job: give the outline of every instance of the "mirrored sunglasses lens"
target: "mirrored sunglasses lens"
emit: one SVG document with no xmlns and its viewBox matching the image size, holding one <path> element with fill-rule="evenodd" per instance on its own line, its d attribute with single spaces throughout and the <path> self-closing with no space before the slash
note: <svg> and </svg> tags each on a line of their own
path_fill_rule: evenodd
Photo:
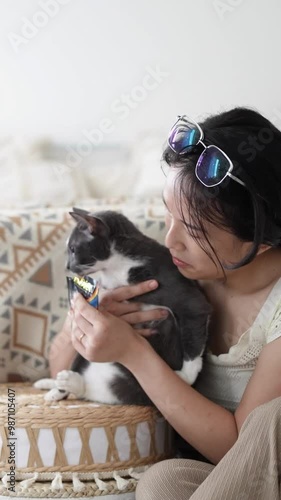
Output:
<svg viewBox="0 0 281 500">
<path fill-rule="evenodd" d="M 178 122 L 173 128 L 170 133 L 169 137 L 168 142 L 171 148 L 177 153 L 181 153 L 186 152 L 196 145 L 200 139 L 200 132 L 195 125 L 187 122 Z"/>
<path fill-rule="evenodd" d="M 206 185 L 210 187 L 219 184 L 225 177 L 230 168 L 230 163 L 228 159 L 215 147 L 210 146 L 206 149 L 202 153 L 198 160 L 196 168 L 196 174 L 199 179 Z"/>
</svg>

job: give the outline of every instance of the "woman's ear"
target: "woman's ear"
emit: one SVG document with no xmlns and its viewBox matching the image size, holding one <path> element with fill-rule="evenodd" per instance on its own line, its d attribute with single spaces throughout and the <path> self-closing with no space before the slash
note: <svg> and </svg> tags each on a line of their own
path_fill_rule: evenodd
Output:
<svg viewBox="0 0 281 500">
<path fill-rule="evenodd" d="M 272 248 L 272 246 L 264 244 L 261 244 L 259 247 L 257 254 L 258 255 L 259 255 Z"/>
</svg>

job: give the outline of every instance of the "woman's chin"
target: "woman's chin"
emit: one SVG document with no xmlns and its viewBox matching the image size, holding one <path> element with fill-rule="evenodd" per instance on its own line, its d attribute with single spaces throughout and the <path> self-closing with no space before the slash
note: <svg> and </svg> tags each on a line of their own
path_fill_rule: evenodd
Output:
<svg viewBox="0 0 281 500">
<path fill-rule="evenodd" d="M 191 279 L 199 279 L 198 277 L 198 273 L 196 273 L 194 269 L 190 266 L 180 267 L 177 266 L 178 271 L 185 277 Z"/>
</svg>

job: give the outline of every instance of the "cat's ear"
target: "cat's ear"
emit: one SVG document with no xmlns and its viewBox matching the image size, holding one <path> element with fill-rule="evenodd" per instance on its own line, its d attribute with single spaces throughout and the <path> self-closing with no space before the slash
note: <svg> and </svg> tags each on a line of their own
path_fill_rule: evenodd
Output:
<svg viewBox="0 0 281 500">
<path fill-rule="evenodd" d="M 84 216 L 82 215 L 87 215 L 89 214 L 89 210 L 88 212 L 87 210 L 76 207 L 73 207 L 72 209 L 74 213 Z"/>
<path fill-rule="evenodd" d="M 83 211 L 79 209 L 79 213 L 73 212 L 69 212 L 69 213 L 76 221 L 79 225 L 79 226 L 82 230 L 86 230 L 86 229 L 93 235 L 98 235 L 103 237 L 108 236 L 109 232 L 109 228 L 108 227 L 101 219 L 91 215 L 87 212 Z M 81 212 L 86 212 L 84 213 Z"/>
<path fill-rule="evenodd" d="M 79 225 L 80 228 L 82 229 L 86 229 L 88 224 L 87 223 L 85 219 L 85 218 L 89 213 L 89 212 L 83 209 L 81 209 L 77 207 L 73 207 L 72 212 L 69 212 L 69 213 L 72 217 Z"/>
</svg>

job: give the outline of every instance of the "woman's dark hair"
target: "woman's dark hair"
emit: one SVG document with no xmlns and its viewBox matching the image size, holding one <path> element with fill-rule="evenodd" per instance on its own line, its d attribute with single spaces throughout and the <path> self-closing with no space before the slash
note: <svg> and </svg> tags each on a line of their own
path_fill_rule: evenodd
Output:
<svg viewBox="0 0 281 500">
<path fill-rule="evenodd" d="M 221 267 L 235 269 L 251 262 L 255 257 L 261 244 L 265 244 L 275 247 L 281 247 L 281 132 L 268 120 L 257 112 L 251 109 L 239 107 L 207 118 L 204 122 L 199 122 L 204 134 L 203 142 L 207 145 L 213 144 L 219 147 L 227 154 L 234 164 L 233 174 L 245 183 L 245 187 L 228 177 L 218 186 L 211 188 L 205 187 L 197 178 L 195 174 L 195 166 L 202 149 L 200 144 L 190 152 L 180 155 L 173 152 L 168 145 L 163 154 L 163 159 L 168 165 L 179 169 L 177 180 L 180 196 L 176 198 L 183 217 L 183 210 L 187 208 L 191 221 L 200 227 L 208 244 Z M 241 240 L 253 243 L 249 252 L 241 261 L 230 266 L 223 265 L 215 254 L 204 225 L 205 220 L 230 232 Z M 209 254 L 208 250 L 199 238 L 199 244 Z M 197 240 L 196 233 L 191 235 Z"/>
</svg>

